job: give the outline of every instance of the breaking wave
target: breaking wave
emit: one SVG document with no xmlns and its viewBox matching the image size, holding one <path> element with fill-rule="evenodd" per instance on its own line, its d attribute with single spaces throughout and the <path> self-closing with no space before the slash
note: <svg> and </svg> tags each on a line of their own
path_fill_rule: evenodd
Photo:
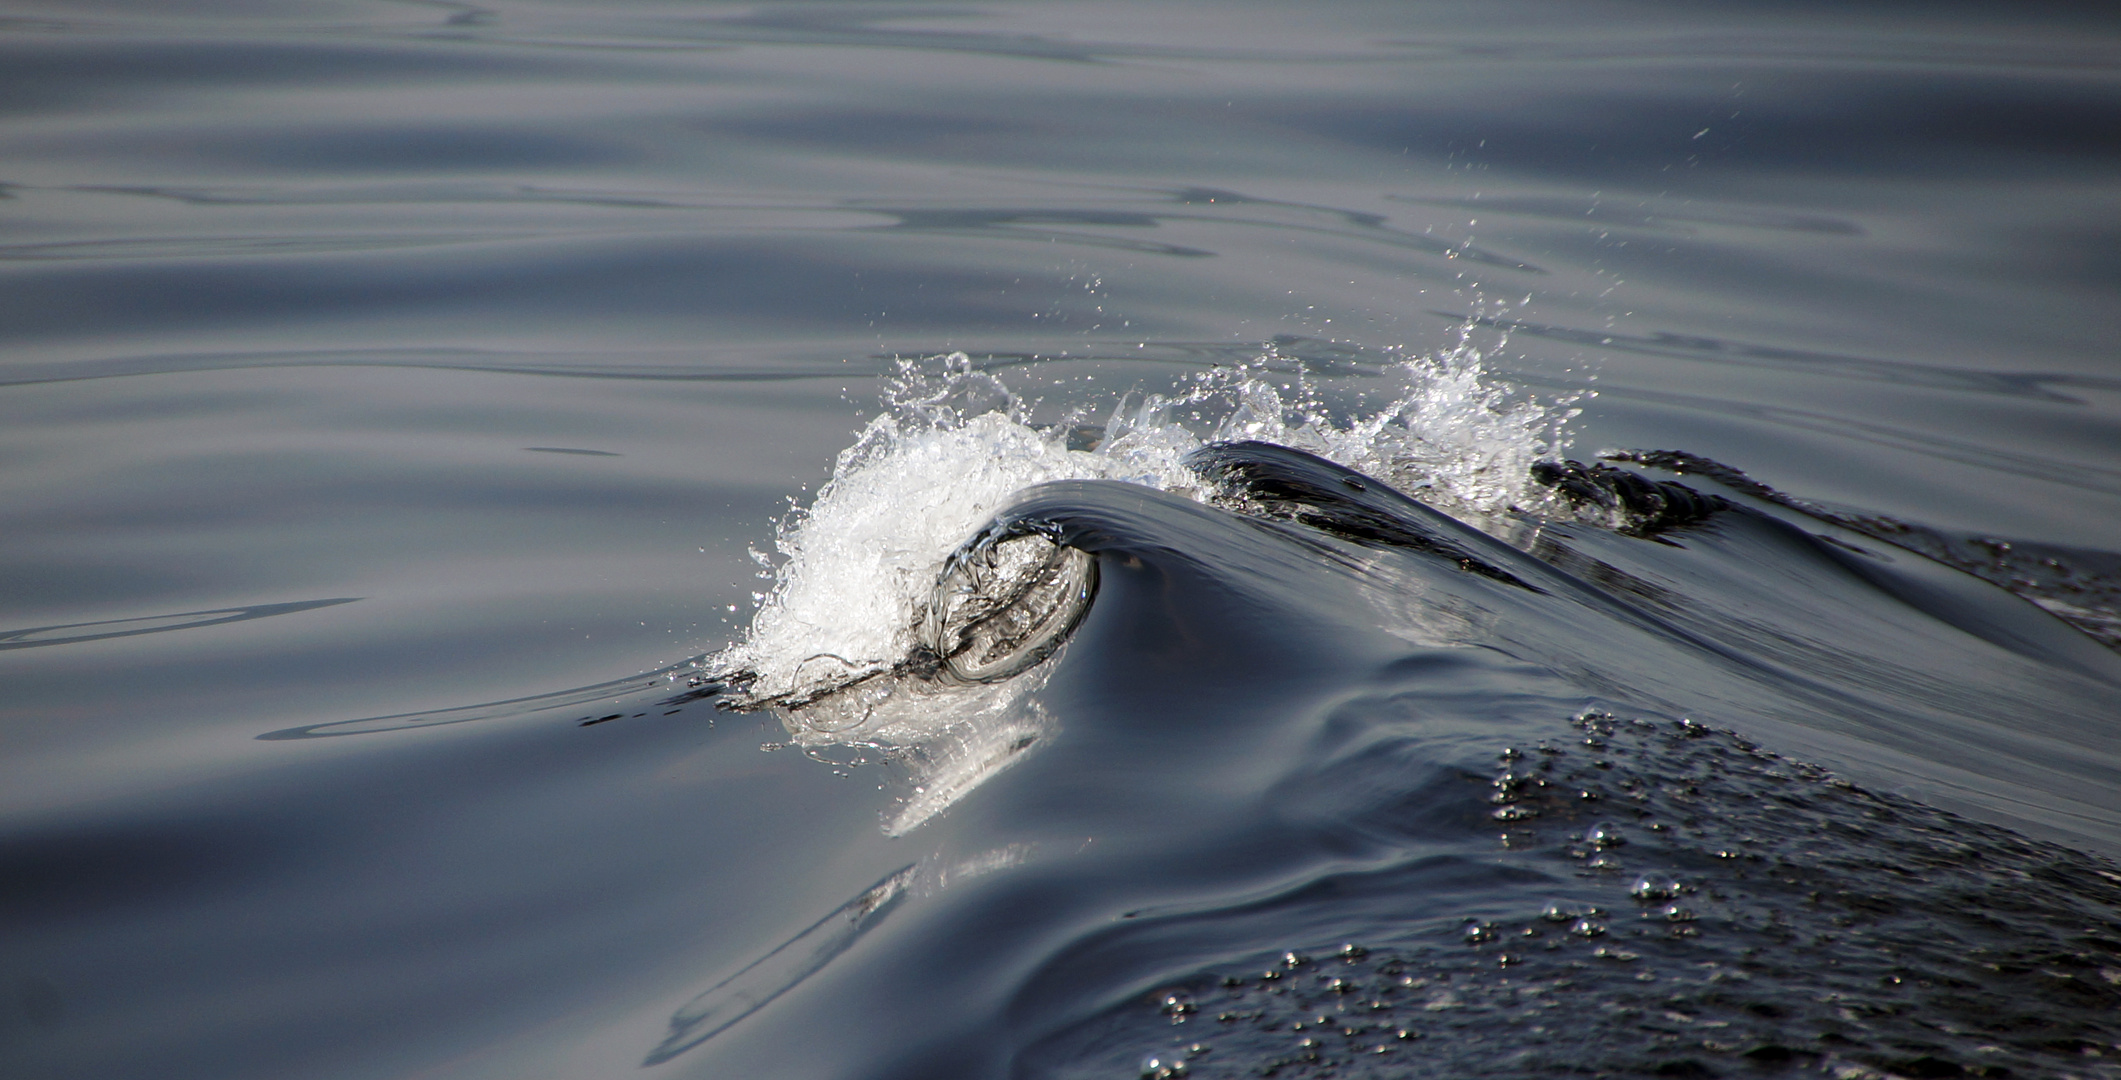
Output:
<svg viewBox="0 0 2121 1080">
<path fill-rule="evenodd" d="M 1030 697 L 1044 684 L 1047 659 L 1095 591 L 1095 561 L 1030 532 L 979 533 L 1023 489 L 1054 481 L 1112 479 L 1205 502 L 1217 497 L 1217 484 L 1188 465 L 1188 456 L 1213 443 L 1255 439 L 1303 449 L 1381 479 L 1477 526 L 1499 531 L 1513 516 L 1548 506 L 1554 496 L 1532 479 L 1532 465 L 1556 456 L 1571 408 L 1527 399 L 1483 375 L 1481 351 L 1464 337 L 1442 356 L 1393 364 L 1359 386 L 1329 385 L 1266 349 L 1252 363 L 1200 370 L 1170 391 L 1064 403 L 1057 415 L 1047 401 L 1028 399 L 964 353 L 902 361 L 884 392 L 881 411 L 843 452 L 813 501 L 778 522 L 774 554 L 752 551 L 770 585 L 743 640 L 705 661 L 728 709 L 774 709 L 798 747 L 854 746 L 916 764 L 914 787 L 889 832 L 908 830 L 1038 742 L 1048 722 Z"/>
</svg>

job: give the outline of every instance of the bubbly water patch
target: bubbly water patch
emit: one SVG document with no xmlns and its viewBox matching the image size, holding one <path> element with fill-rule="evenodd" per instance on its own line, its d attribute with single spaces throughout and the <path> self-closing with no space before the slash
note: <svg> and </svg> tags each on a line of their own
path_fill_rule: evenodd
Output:
<svg viewBox="0 0 2121 1080">
<path fill-rule="evenodd" d="M 1467 776 L 1459 794 L 1429 791 L 1416 817 L 1400 802 L 1363 816 L 1414 841 L 1403 860 L 1295 884 L 1280 894 L 1131 921 L 1081 938 L 1027 984 L 1016 1012 L 1027 1029 L 1039 1022 L 1031 1002 L 1060 1001 L 1057 1029 L 1021 1051 L 1014 1074 L 1032 1080 L 1125 1076 L 1335 1078 L 1832 1076 L 1853 1080 L 1926 1077 L 2121 1077 L 2121 866 L 1857 787 L 1699 723 L 1624 719 L 1593 711 L 1578 718 L 1578 738 L 1501 752 L 1491 779 Z M 1069 1017 L 1073 973 L 1141 950 L 1173 965 L 1172 942 L 1191 942 L 1214 957 L 1192 975 L 1145 985 L 1133 1000 Z M 1491 865 L 1461 914 L 1437 909 L 1437 867 Z M 1468 846 L 1461 857 L 1435 855 L 1439 820 L 1455 819 Z M 1252 952 L 1293 926 L 1308 937 Z M 1399 759 L 1386 754 L 1376 767 L 1396 773 Z"/>
<path fill-rule="evenodd" d="M 1129 482 L 1206 500 L 1214 485 L 1187 464 L 1187 455 L 1214 441 L 1263 440 L 1299 447 L 1385 479 L 1476 525 L 1495 526 L 1514 510 L 1544 506 L 1549 494 L 1530 480 L 1530 465 L 1552 454 L 1569 412 L 1519 399 L 1482 378 L 1480 352 L 1464 339 L 1447 356 L 1392 365 L 1348 401 L 1268 350 L 1249 364 L 1201 371 L 1172 393 L 1075 403 L 1062 423 L 1034 423 L 1034 406 L 961 353 L 903 363 L 883 395 L 884 409 L 837 458 L 832 479 L 776 529 L 779 559 L 758 555 L 774 582 L 743 640 L 707 662 L 729 708 L 775 708 L 799 746 L 851 745 L 878 749 L 916 766 L 913 792 L 889 831 L 911 829 L 1038 743 L 1046 718 L 1026 700 L 1044 681 L 1044 660 L 1072 626 L 1095 589 L 1095 564 L 1036 536 L 975 536 L 1018 492 L 1044 482 L 1095 479 Z"/>
</svg>

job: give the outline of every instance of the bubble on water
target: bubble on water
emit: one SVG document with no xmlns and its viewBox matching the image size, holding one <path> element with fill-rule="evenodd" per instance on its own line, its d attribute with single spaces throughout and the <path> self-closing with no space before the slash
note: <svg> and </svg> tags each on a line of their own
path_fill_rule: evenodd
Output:
<svg viewBox="0 0 2121 1080">
<path fill-rule="evenodd" d="M 1631 895 L 1641 902 L 1648 903 L 1661 902 L 1675 898 L 1680 894 L 1682 886 L 1676 879 L 1656 876 L 1645 876 L 1638 879 L 1631 890 Z"/>
<path fill-rule="evenodd" d="M 1189 1067 L 1183 1059 L 1170 1053 L 1151 1053 L 1141 1060 L 1139 1075 L 1144 1080 L 1170 1080 L 1174 1078 L 1186 1076 L 1189 1072 Z"/>
</svg>

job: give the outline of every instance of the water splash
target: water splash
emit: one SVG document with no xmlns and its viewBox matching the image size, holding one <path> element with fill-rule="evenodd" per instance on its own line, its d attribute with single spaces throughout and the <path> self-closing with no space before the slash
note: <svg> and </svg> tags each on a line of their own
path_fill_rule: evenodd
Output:
<svg viewBox="0 0 2121 1080">
<path fill-rule="evenodd" d="M 1070 449 L 1057 433 L 1032 426 L 1025 406 L 996 376 L 974 370 L 963 353 L 930 361 L 906 362 L 885 395 L 886 408 L 835 461 L 834 474 L 809 507 L 792 513 L 777 527 L 775 585 L 763 601 L 744 641 L 709 661 L 717 673 L 739 684 L 738 707 L 772 704 L 809 705 L 823 693 L 889 673 L 914 651 L 929 599 L 946 558 L 1022 489 L 1043 482 L 1107 477 L 1101 454 Z"/>
<path fill-rule="evenodd" d="M 1525 399 L 1486 378 L 1468 326 L 1454 348 L 1437 357 L 1390 364 L 1352 389 L 1343 379 L 1327 384 L 1268 347 L 1248 363 L 1200 370 L 1170 392 L 1073 402 L 1057 424 L 1034 421 L 1044 402 L 1028 401 L 962 353 L 901 362 L 882 393 L 882 410 L 837 458 L 832 477 L 809 506 L 794 511 L 776 527 L 777 558 L 759 556 L 773 580 L 744 639 L 706 662 L 726 687 L 725 707 L 775 709 L 798 747 L 859 746 L 914 764 L 915 782 L 902 812 L 886 828 L 895 834 L 914 827 L 1040 742 L 1048 720 L 1028 697 L 1043 685 L 1047 663 L 1010 678 L 962 677 L 936 646 L 937 627 L 954 627 L 963 598 L 937 585 L 954 556 L 1021 490 L 1050 481 L 1103 479 L 1134 483 L 1206 501 L 1214 484 L 1185 464 L 1187 455 L 1209 443 L 1256 438 L 1304 449 L 1381 478 L 1475 525 L 1497 530 L 1516 512 L 1543 508 L 1550 493 L 1531 480 L 1531 465 L 1558 452 L 1562 426 L 1575 411 Z M 1047 568 L 1048 575 L 1022 591 L 1086 603 L 1095 569 L 1059 578 L 1058 563 L 1028 550 L 1041 539 L 995 564 Z"/>
<path fill-rule="evenodd" d="M 1564 426 L 1580 409 L 1528 399 L 1484 374 L 1485 351 L 1474 340 L 1474 323 L 1461 325 L 1454 345 L 1439 355 L 1390 365 L 1353 403 L 1344 403 L 1303 366 L 1288 364 L 1270 347 L 1250 364 L 1210 369 L 1196 376 L 1191 387 L 1172 398 L 1151 395 L 1135 411 L 1117 410 L 1111 429 L 1115 453 L 1143 451 L 1153 465 L 1161 465 L 1163 448 L 1183 443 L 1180 456 L 1205 442 L 1260 440 L 1301 449 L 1381 479 L 1432 506 L 1490 532 L 1502 532 L 1511 512 L 1546 510 L 1551 497 L 1530 479 L 1531 466 L 1561 452 Z M 1137 483 L 1166 475 L 1152 466 Z"/>
</svg>

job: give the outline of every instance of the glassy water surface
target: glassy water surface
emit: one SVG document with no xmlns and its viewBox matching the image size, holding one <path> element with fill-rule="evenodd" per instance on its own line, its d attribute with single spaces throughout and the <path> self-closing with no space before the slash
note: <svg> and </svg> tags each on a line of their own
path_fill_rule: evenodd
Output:
<svg viewBox="0 0 2121 1080">
<path fill-rule="evenodd" d="M 2121 302 L 2121 36 L 2099 11 L 1903 5 L 1248 4 L 68 3 L 0 14 L 0 1072 L 25 1077 L 1185 1076 L 2121 1076 Z"/>
</svg>

